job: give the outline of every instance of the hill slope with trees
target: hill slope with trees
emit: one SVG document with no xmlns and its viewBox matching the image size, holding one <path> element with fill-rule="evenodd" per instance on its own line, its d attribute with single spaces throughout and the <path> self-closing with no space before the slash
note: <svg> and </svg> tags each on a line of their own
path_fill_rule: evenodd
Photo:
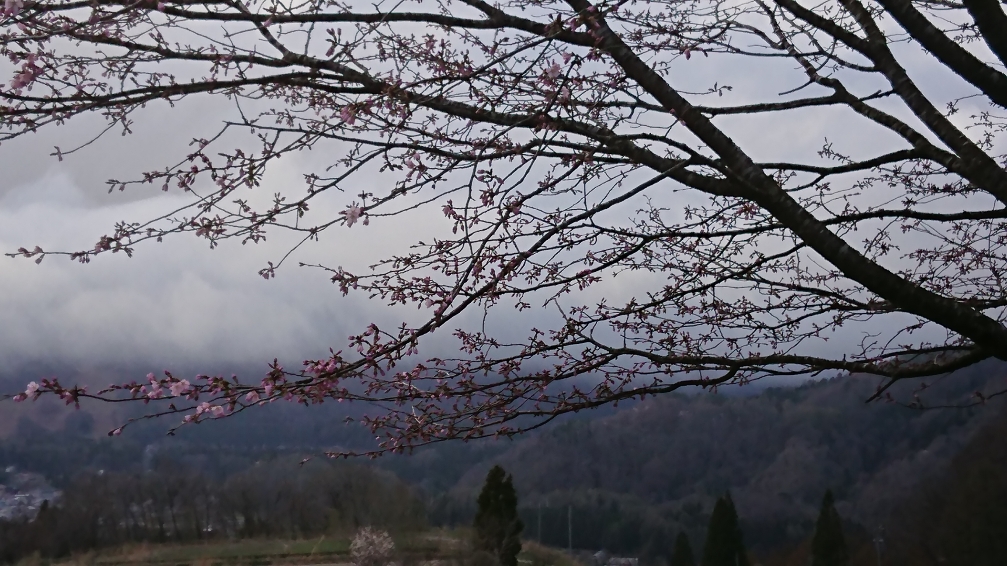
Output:
<svg viewBox="0 0 1007 566">
<path fill-rule="evenodd" d="M 870 543 L 879 525 L 885 525 L 896 553 L 896 536 L 941 539 L 905 517 L 945 517 L 932 524 L 953 524 L 952 518 L 983 497 L 976 486 L 1002 486 L 1004 465 L 997 467 L 996 450 L 987 447 L 1004 410 L 1000 398 L 978 405 L 976 392 L 996 391 L 1007 373 L 1003 364 L 985 363 L 930 384 L 919 401 L 931 406 L 953 404 L 963 408 L 916 409 L 884 401 L 866 403 L 877 388 L 876 379 L 854 376 L 809 383 L 796 388 L 744 389 L 714 394 L 668 395 L 620 405 L 617 411 L 582 412 L 536 434 L 510 440 L 442 444 L 406 455 L 385 457 L 376 462 L 421 490 L 430 522 L 435 525 L 470 525 L 474 517 L 476 496 L 488 470 L 498 463 L 513 474 L 525 538 L 555 546 L 599 550 L 663 561 L 671 559 L 674 539 L 683 532 L 696 544 L 703 542 L 715 500 L 729 490 L 736 506 L 748 548 L 758 557 L 787 557 L 809 541 L 825 490 L 835 493 L 835 508 L 844 522 L 852 557 L 874 550 Z M 59 428 L 50 431 L 26 416 L 0 445 L 3 462 L 45 474 L 58 486 L 66 486 L 78 473 L 103 469 L 136 475 L 165 457 L 218 481 L 273 458 L 301 458 L 335 446 L 361 443 L 361 429 L 337 426 L 346 412 L 281 404 L 247 418 L 204 424 L 168 440 L 157 422 L 132 429 L 120 437 L 108 438 L 93 423 L 87 411 L 72 412 Z M 894 399 L 912 402 L 915 386 L 890 390 Z"/>
<path fill-rule="evenodd" d="M 877 527 L 890 521 L 892 510 L 917 496 L 921 485 L 943 472 L 981 428 L 996 420 L 1003 409 L 999 399 L 972 406 L 978 392 L 994 389 L 1006 375 L 1001 364 L 987 364 L 956 374 L 956 380 L 937 381 L 923 393 L 921 401 L 932 405 L 955 404 L 962 408 L 913 409 L 896 403 L 864 402 L 875 392 L 876 380 L 854 376 L 806 384 L 802 387 L 770 389 L 748 396 L 712 394 L 663 396 L 638 403 L 610 416 L 572 420 L 536 436 L 488 447 L 472 444 L 483 456 L 447 493 L 432 500 L 428 511 L 435 522 L 467 521 L 471 495 L 490 465 L 498 463 L 514 473 L 529 537 L 564 548 L 568 543 L 567 507 L 572 507 L 574 548 L 604 548 L 616 552 L 670 558 L 675 534 L 686 531 L 692 540 L 702 540 L 715 499 L 729 489 L 736 504 L 749 546 L 758 553 L 797 544 L 812 534 L 824 492 L 832 489 L 840 517 L 854 524 L 853 535 L 870 538 Z M 473 457 L 453 445 L 385 463 L 411 481 L 430 486 L 444 482 L 431 463 Z M 913 399 L 913 389 L 893 390 L 894 399 Z"/>
</svg>

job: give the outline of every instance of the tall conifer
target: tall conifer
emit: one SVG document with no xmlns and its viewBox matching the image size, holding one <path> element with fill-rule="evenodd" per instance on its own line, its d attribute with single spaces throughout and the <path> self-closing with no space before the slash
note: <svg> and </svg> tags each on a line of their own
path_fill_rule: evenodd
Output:
<svg viewBox="0 0 1007 566">
<path fill-rule="evenodd" d="M 688 537 L 684 532 L 680 532 L 676 538 L 669 566 L 695 566 L 695 560 Z"/>
<path fill-rule="evenodd" d="M 742 534 L 739 524 L 736 510 L 729 493 L 717 500 L 710 521 L 702 558 L 701 566 L 749 566 L 747 555 L 744 547 Z"/>
<path fill-rule="evenodd" d="M 823 498 L 820 513 L 816 523 L 812 544 L 811 566 L 849 566 L 849 555 L 842 530 L 841 520 L 834 506 L 834 499 L 831 490 L 827 490 Z"/>
<path fill-rule="evenodd" d="M 517 514 L 517 498 L 511 477 L 499 466 L 494 466 L 488 473 L 484 486 L 477 500 L 478 508 L 474 522 L 476 550 L 486 552 L 497 558 L 501 566 L 517 566 L 517 556 L 521 549 L 520 534 L 524 527 Z"/>
</svg>

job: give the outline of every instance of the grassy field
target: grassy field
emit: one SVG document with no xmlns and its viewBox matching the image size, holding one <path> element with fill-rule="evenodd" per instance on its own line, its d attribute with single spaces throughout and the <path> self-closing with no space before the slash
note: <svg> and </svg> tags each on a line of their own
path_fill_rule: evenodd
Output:
<svg viewBox="0 0 1007 566">
<path fill-rule="evenodd" d="M 139 544 L 76 556 L 51 566 L 293 566 L 349 564 L 350 537 L 324 536 L 315 539 L 299 540 L 267 540 L 215 541 L 202 544 Z M 395 560 L 400 566 L 405 563 L 414 565 L 455 562 L 466 554 L 465 531 L 436 530 L 418 534 L 396 536 L 397 556 Z M 580 566 L 563 552 L 527 541 L 519 558 L 521 566 Z M 19 566 L 47 566 L 36 559 L 23 561 Z"/>
<path fill-rule="evenodd" d="M 307 558 L 316 556 L 349 555 L 349 539 L 320 537 L 312 540 L 263 540 L 219 541 L 203 544 L 173 545 L 169 544 L 161 545 L 150 544 L 130 546 L 114 551 L 109 551 L 96 556 L 96 563 L 163 563 L 192 564 L 202 561 L 228 563 L 283 558 Z"/>
<path fill-rule="evenodd" d="M 203 544 L 137 544 L 75 556 L 62 563 L 68 566 L 123 566 L 136 565 L 159 566 L 261 566 L 277 564 L 340 563 L 347 562 L 349 554 L 349 539 L 323 538 L 309 540 L 266 540 L 216 541 Z M 20 566 L 35 566 L 29 563 Z"/>
</svg>

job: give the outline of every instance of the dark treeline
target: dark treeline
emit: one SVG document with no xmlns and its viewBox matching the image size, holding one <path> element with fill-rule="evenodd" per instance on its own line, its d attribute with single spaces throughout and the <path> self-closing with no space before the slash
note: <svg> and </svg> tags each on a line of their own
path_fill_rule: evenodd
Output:
<svg viewBox="0 0 1007 566">
<path fill-rule="evenodd" d="M 219 479 L 171 461 L 161 461 L 152 471 L 123 473 L 110 472 L 81 474 L 67 485 L 58 504 L 44 505 L 34 520 L 0 521 L 0 561 L 10 563 L 37 552 L 45 559 L 132 542 L 187 542 L 218 538 L 236 539 L 253 537 L 298 538 L 330 533 L 350 533 L 362 526 L 376 526 L 392 531 L 414 530 L 425 524 L 422 505 L 411 489 L 392 475 L 373 468 L 342 462 L 311 461 L 302 466 L 295 461 L 281 460 L 256 464 L 241 472 Z"/>
</svg>

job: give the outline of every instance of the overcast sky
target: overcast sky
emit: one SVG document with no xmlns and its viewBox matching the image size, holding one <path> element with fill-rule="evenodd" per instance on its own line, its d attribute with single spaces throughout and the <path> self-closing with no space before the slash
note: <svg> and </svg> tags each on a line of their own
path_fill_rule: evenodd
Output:
<svg viewBox="0 0 1007 566">
<path fill-rule="evenodd" d="M 355 295 L 343 298 L 324 273 L 296 267 L 296 260 L 350 266 L 363 266 L 447 226 L 438 208 L 428 208 L 405 218 L 373 221 L 370 226 L 336 227 L 321 243 L 308 245 L 274 280 L 264 281 L 256 272 L 282 255 L 293 240 L 275 236 L 265 244 L 244 246 L 228 241 L 210 251 L 205 241 L 185 236 L 140 247 L 134 259 L 106 253 L 85 266 L 61 257 L 47 257 L 39 266 L 26 259 L 0 258 L 0 357 L 9 361 L 59 360 L 71 363 L 169 365 L 175 360 L 213 365 L 264 362 L 276 357 L 293 362 L 345 347 L 347 335 L 373 320 L 392 325 L 407 314 Z M 184 155 L 190 138 L 211 135 L 232 109 L 225 100 L 192 98 L 172 109 L 156 104 L 138 116 L 133 135 L 122 137 L 116 132 L 60 162 L 49 156 L 54 145 L 69 148 L 86 140 L 102 122 L 90 116 L 0 146 L 0 251 L 11 252 L 21 246 L 65 250 L 88 249 L 119 220 L 143 220 L 165 211 L 183 197 L 148 186 L 106 195 L 105 179 L 135 177 L 138 172 L 163 166 Z M 890 135 L 867 134 L 844 127 L 847 114 L 829 108 L 737 120 L 729 130 L 758 159 L 813 157 L 828 136 L 842 152 L 867 155 L 892 142 Z M 762 100 L 801 84 L 801 76 L 786 62 L 752 72 L 747 62 L 728 63 L 697 57 L 671 82 L 688 90 L 703 91 L 715 81 L 735 87 L 722 101 Z M 260 192 L 271 196 L 276 186 L 299 182 L 300 171 L 324 164 L 324 154 L 290 156 Z M 351 199 L 347 200 L 313 212 L 334 215 Z M 943 90 L 951 83 L 935 75 L 930 88 Z M 622 283 L 625 296 L 637 292 Z"/>
</svg>

